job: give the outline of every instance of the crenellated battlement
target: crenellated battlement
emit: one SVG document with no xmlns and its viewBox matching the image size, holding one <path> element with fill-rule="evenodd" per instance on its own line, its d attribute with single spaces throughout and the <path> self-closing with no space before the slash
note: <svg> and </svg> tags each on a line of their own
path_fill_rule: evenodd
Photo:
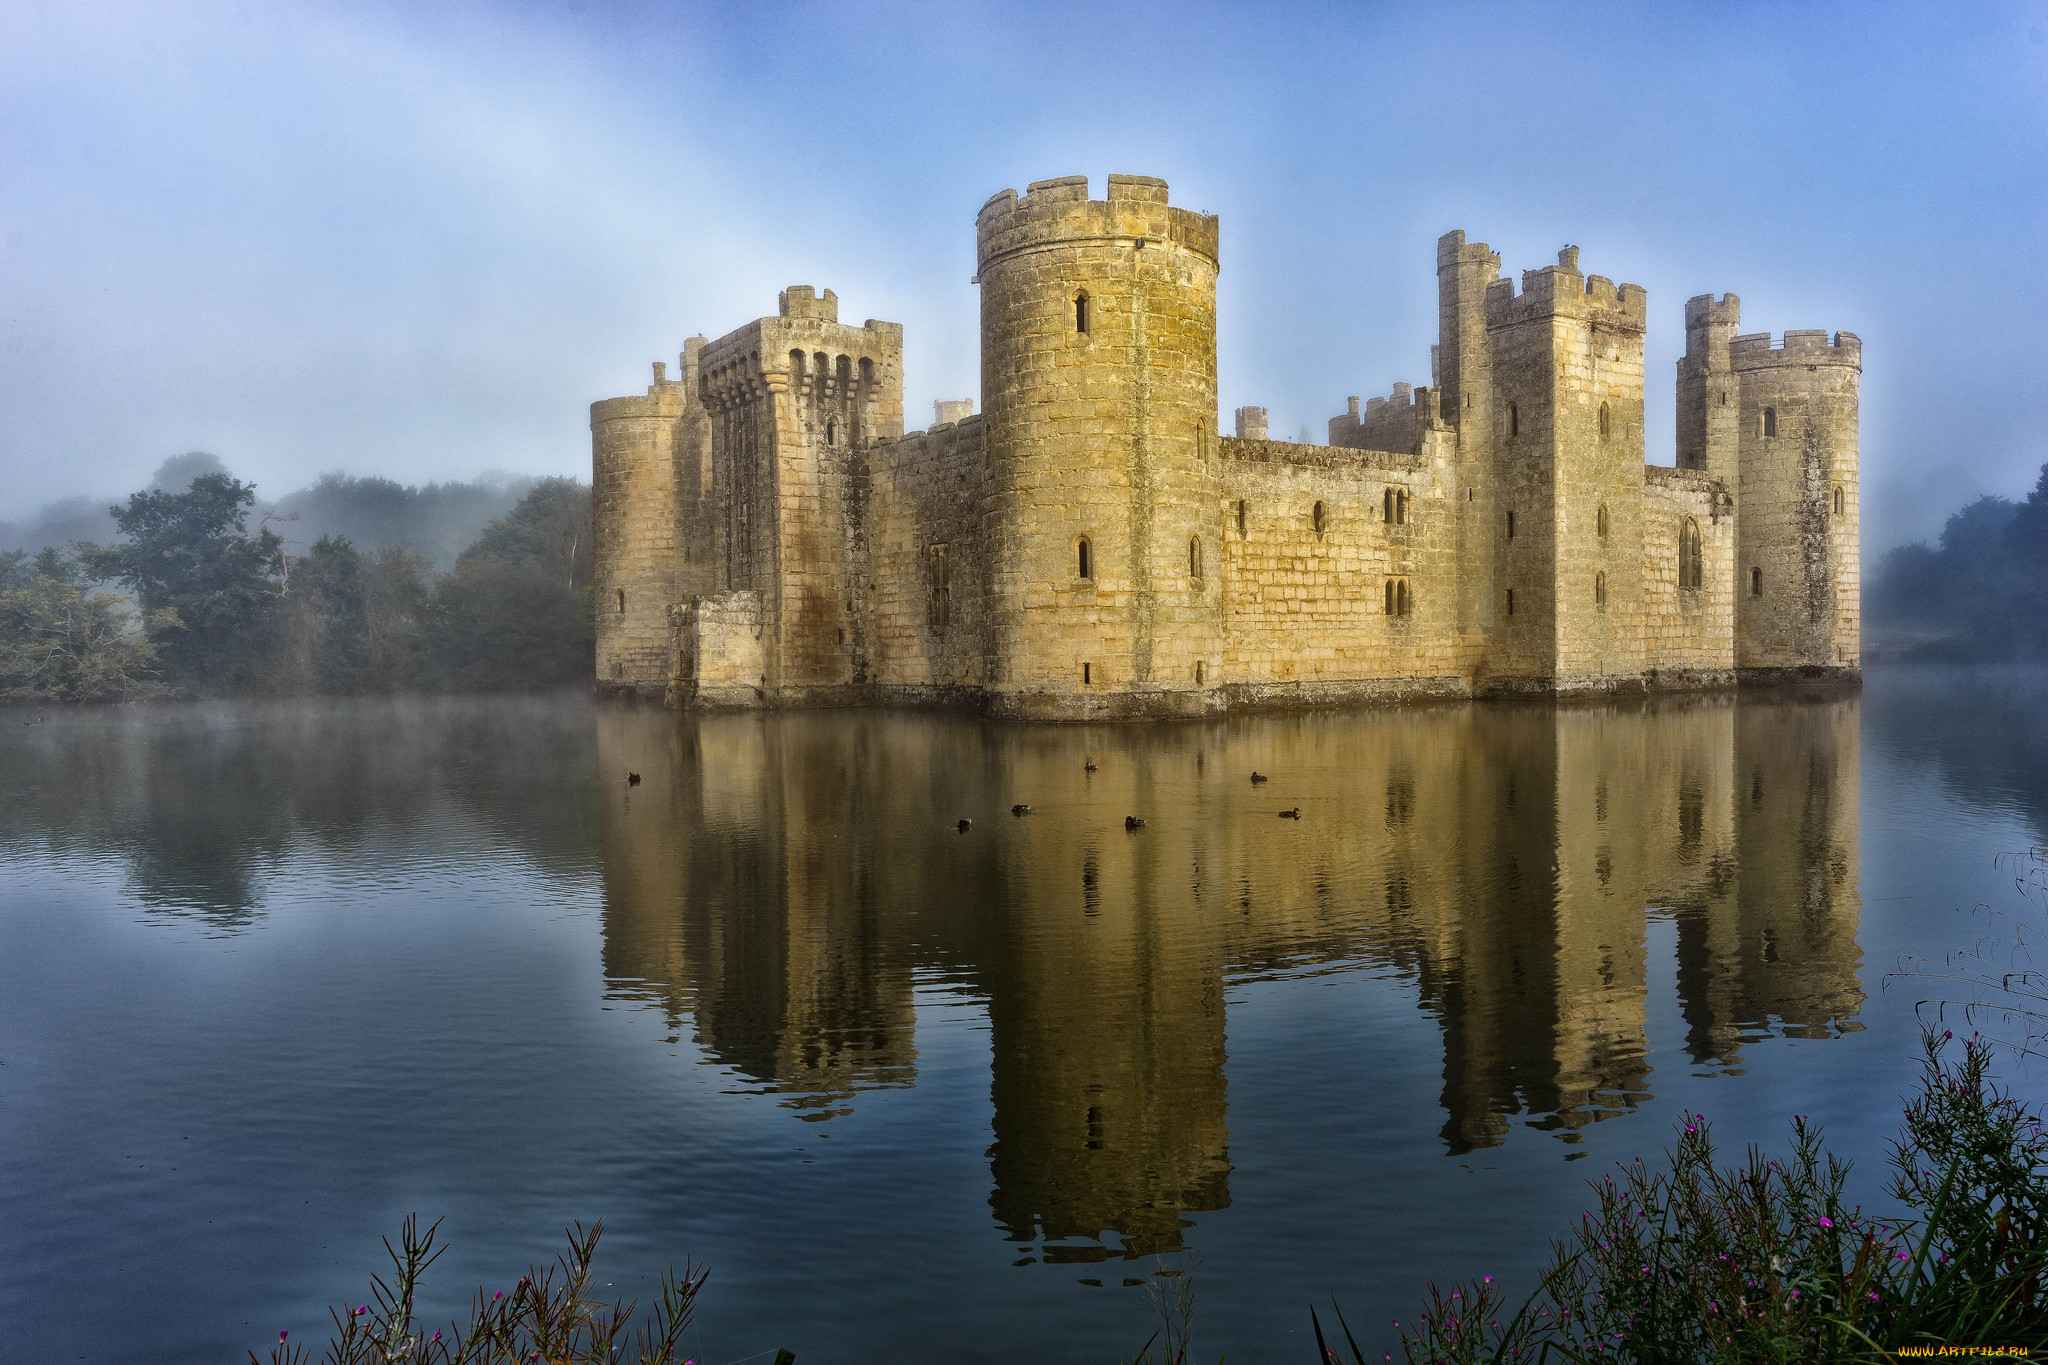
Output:
<svg viewBox="0 0 2048 1365">
<path fill-rule="evenodd" d="M 1730 291 L 1717 299 L 1711 293 L 1692 297 L 1684 304 L 1684 321 L 1688 332 L 1715 324 L 1740 325 L 1740 297 Z"/>
<path fill-rule="evenodd" d="M 1579 248 L 1570 245 L 1560 251 L 1557 265 L 1522 271 L 1519 295 L 1511 278 L 1494 279 L 1487 285 L 1485 295 L 1486 320 L 1489 327 L 1508 326 L 1538 318 L 1561 316 L 1581 317 L 1630 330 L 1642 331 L 1647 325 L 1647 296 L 1640 284 L 1616 284 L 1604 276 L 1586 276 L 1579 271 Z"/>
<path fill-rule="evenodd" d="M 778 294 L 779 317 L 788 318 L 809 318 L 838 323 L 838 305 L 836 293 L 828 288 L 820 295 L 810 285 L 792 285 Z"/>
<path fill-rule="evenodd" d="M 1224 460 L 1312 469 L 1349 470 L 1371 469 L 1412 474 L 1425 471 L 1428 466 L 1425 458 L 1413 452 L 1310 445 L 1275 440 L 1226 437 L 1219 441 L 1220 452 Z"/>
<path fill-rule="evenodd" d="M 1031 183 L 1023 196 L 1008 188 L 987 200 L 976 219 L 978 265 L 984 268 L 1011 255 L 1048 243 L 1093 240 L 1111 242 L 1126 240 L 1139 248 L 1152 243 L 1178 246 L 1206 258 L 1213 267 L 1219 260 L 1219 222 L 1215 216 L 1170 206 L 1167 182 L 1152 176 L 1110 175 L 1105 200 L 1089 200 L 1087 176 L 1069 176 Z"/>
<path fill-rule="evenodd" d="M 1776 343 L 1768 332 L 1735 336 L 1728 346 L 1732 367 L 1738 370 L 1755 370 L 1774 366 L 1821 365 L 1849 366 L 1861 370 L 1861 340 L 1856 334 L 1839 330 L 1831 336 L 1825 329 L 1788 329 Z"/>
<path fill-rule="evenodd" d="M 1347 398 L 1348 411 L 1328 420 L 1329 445 L 1351 449 L 1412 451 L 1418 448 L 1421 432 L 1440 424 L 1440 389 L 1401 382 L 1393 385 L 1391 396 L 1366 399 L 1362 408 L 1358 396 Z"/>
<path fill-rule="evenodd" d="M 1437 242 L 1437 263 L 1440 272 L 1447 267 L 1461 265 L 1478 267 L 1488 280 L 1498 276 L 1502 258 L 1483 242 L 1467 242 L 1464 230 L 1460 229 L 1443 234 Z"/>
</svg>

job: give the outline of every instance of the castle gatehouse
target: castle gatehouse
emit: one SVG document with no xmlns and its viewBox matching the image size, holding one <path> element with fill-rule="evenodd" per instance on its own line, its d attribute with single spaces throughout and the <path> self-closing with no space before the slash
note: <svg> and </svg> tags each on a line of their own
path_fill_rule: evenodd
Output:
<svg viewBox="0 0 2048 1365">
<path fill-rule="evenodd" d="M 1860 339 L 1844 331 L 1741 335 L 1735 294 L 1686 303 L 1676 468 L 1644 464 L 1644 289 L 1582 272 L 1576 247 L 1514 282 L 1488 247 L 1454 231 L 1438 241 L 1439 327 L 1428 386 L 1400 385 L 1331 419 L 1326 446 L 1268 440 L 1263 409 L 1238 409 L 1229 435 L 1218 425 L 1216 339 L 1219 220 L 1171 205 L 1163 180 L 1111 175 L 1103 201 L 1075 176 L 996 194 L 977 215 L 983 408 L 943 401 L 927 431 L 904 432 L 901 325 L 840 323 L 833 292 L 788 288 L 775 315 L 684 347 L 674 379 L 658 361 L 647 392 L 592 405 L 598 688 L 693 707 L 965 703 L 999 716 L 1078 720 L 1403 698 L 1722 687 L 1744 680 L 1860 678 L 1857 466 Z"/>
</svg>

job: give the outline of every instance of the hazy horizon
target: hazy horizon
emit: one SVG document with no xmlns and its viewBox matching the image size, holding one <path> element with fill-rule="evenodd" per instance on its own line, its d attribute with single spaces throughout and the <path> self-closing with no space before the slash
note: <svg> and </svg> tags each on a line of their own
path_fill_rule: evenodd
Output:
<svg viewBox="0 0 2048 1365">
<path fill-rule="evenodd" d="M 0 355 L 0 520 L 21 521 L 61 497 L 124 495 L 171 454 L 208 450 L 274 498 L 336 470 L 418 484 L 500 472 L 588 477 L 587 404 L 646 386 L 649 362 L 774 310 L 776 290 L 798 282 L 836 290 L 844 317 L 904 323 L 908 425 L 927 424 L 933 399 L 979 395 L 972 217 L 990 193 L 1057 175 L 1158 174 L 1180 204 L 1221 214 L 1220 406 L 1266 405 L 1276 434 L 1321 433 L 1347 397 L 1426 381 L 1435 325 L 1434 240 L 1455 227 L 1501 251 L 1510 276 L 1579 244 L 1585 269 L 1649 289 L 1648 459 L 1669 463 L 1683 300 L 1701 292 L 1741 294 L 1744 331 L 1851 330 L 1865 339 L 1862 446 L 1866 552 L 1927 536 L 1972 496 L 2023 496 L 2048 454 L 2048 296 L 2037 237 L 2048 208 L 2048 6 L 1653 6 L 1123 7 L 680 8 L 570 2 L 544 5 L 10 4 L 0 48 Z"/>
</svg>

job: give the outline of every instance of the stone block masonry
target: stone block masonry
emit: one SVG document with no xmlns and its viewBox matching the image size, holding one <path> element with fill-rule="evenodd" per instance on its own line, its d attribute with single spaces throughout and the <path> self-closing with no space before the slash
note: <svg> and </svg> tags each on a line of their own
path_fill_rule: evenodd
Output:
<svg viewBox="0 0 2048 1365">
<path fill-rule="evenodd" d="M 1858 674 L 1857 413 L 1861 342 L 1846 332 L 1743 336 L 1735 295 L 1690 300 L 1678 379 L 1679 469 L 1644 464 L 1644 290 L 1581 270 L 1577 247 L 1513 282 L 1489 248 L 1452 232 L 1438 242 L 1439 326 L 1426 387 L 1403 383 L 1330 419 L 1327 446 L 1269 440 L 1265 408 L 1237 408 L 1225 437 L 1216 399 L 1217 219 L 1172 205 L 1163 180 L 1117 174 L 1097 201 L 1079 176 L 994 195 L 976 217 L 983 413 L 968 399 L 936 401 L 929 430 L 903 432 L 902 329 L 894 323 L 841 324 L 834 292 L 792 285 L 772 316 L 685 347 L 676 380 L 659 363 L 647 393 L 592 405 L 599 688 L 699 708 L 942 703 L 1024 718 L 1086 720 L 1424 697 L 1708 688 L 1800 677 L 1852 682 Z"/>
</svg>

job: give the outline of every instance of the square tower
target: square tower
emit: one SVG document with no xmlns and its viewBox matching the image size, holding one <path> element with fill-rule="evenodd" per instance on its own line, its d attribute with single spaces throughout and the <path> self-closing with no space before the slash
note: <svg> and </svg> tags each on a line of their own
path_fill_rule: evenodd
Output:
<svg viewBox="0 0 2048 1365">
<path fill-rule="evenodd" d="M 699 386 L 711 429 L 715 592 L 757 592 L 761 642 L 760 687 L 772 699 L 791 702 L 860 684 L 866 675 L 868 446 L 902 434 L 902 325 L 869 319 L 860 327 L 839 323 L 836 295 L 794 285 L 780 294 L 778 316 L 755 320 L 702 348 Z"/>
<path fill-rule="evenodd" d="M 1491 389 L 1495 597 L 1488 683 L 1503 690 L 1574 691 L 1640 685 L 1643 672 L 1643 566 L 1649 529 L 1644 526 L 1643 353 L 1647 296 L 1641 287 L 1581 273 L 1577 247 L 1566 247 L 1555 266 L 1524 272 L 1519 296 L 1511 279 L 1490 282 L 1484 298 Z"/>
</svg>

